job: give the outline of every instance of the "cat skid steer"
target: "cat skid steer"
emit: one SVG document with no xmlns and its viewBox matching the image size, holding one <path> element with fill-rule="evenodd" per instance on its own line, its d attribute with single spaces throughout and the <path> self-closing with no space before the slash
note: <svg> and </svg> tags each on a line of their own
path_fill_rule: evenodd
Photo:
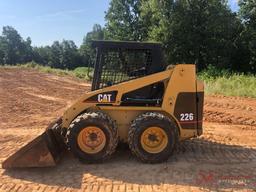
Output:
<svg viewBox="0 0 256 192">
<path fill-rule="evenodd" d="M 183 140 L 201 135 L 202 133 L 202 121 L 204 90 L 203 83 L 196 78 L 196 66 L 193 64 L 179 64 L 167 66 L 162 55 L 161 44 L 155 43 L 151 43 L 108 41 L 93 41 L 92 44 L 96 51 L 96 55 L 94 64 L 91 91 L 84 94 L 71 106 L 64 112 L 63 116 L 49 126 L 44 133 L 22 148 L 5 160 L 2 164 L 3 168 L 24 167 L 36 167 L 53 166 L 57 164 L 64 150 L 69 150 L 81 161 L 87 163 L 101 162 L 110 157 L 115 151 L 119 141 L 128 143 L 130 149 L 135 156 L 143 162 L 148 163 L 157 163 L 165 161 L 170 157 L 177 143 Z"/>
</svg>

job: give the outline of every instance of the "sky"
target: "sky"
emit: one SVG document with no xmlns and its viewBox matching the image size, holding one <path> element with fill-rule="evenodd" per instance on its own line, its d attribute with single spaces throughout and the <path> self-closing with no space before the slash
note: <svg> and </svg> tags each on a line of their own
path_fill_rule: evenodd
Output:
<svg viewBox="0 0 256 192">
<path fill-rule="evenodd" d="M 74 1 L 66 0 L 0 0 L 0 30 L 4 26 L 8 25 L 14 27 L 25 40 L 29 36 L 32 40 L 32 46 L 40 46 L 51 45 L 53 41 L 57 40 L 62 41 L 63 39 L 68 40 L 73 40 L 77 46 L 80 46 L 86 33 L 92 30 L 92 26 L 97 23 L 103 26 L 105 22 L 104 18 L 105 12 L 108 9 L 110 0 L 76 0 Z M 237 1 L 239 0 L 229 0 L 229 4 L 234 12 L 238 10 Z"/>
</svg>

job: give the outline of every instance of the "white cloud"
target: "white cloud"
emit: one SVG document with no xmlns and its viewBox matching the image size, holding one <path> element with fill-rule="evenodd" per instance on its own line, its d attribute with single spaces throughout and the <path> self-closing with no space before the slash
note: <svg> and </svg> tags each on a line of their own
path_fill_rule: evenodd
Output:
<svg viewBox="0 0 256 192">
<path fill-rule="evenodd" d="M 43 15 L 36 16 L 37 19 L 42 19 L 53 18 L 66 17 L 64 18 L 71 17 L 75 14 L 83 13 L 86 10 L 82 9 L 76 9 L 74 10 L 68 10 L 60 11 L 52 13 L 48 13 Z"/>
</svg>

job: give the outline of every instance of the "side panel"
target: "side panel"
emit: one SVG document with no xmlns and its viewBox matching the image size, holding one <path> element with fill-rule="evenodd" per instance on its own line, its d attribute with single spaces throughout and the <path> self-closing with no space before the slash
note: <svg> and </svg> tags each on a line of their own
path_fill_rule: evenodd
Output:
<svg viewBox="0 0 256 192">
<path fill-rule="evenodd" d="M 194 118 L 196 110 L 196 73 L 194 64 L 180 64 L 175 66 L 175 67 L 166 89 L 162 105 L 163 110 L 168 113 L 173 114 L 175 118 L 178 122 L 180 129 L 180 134 L 181 140 L 193 137 L 197 135 L 196 127 L 194 123 L 186 124 L 185 120 L 195 119 Z M 190 110 L 189 111 L 185 109 L 185 106 L 189 106 Z M 192 99 L 191 95 L 183 94 L 182 93 L 192 93 Z M 185 99 L 185 105 L 183 103 Z"/>
<path fill-rule="evenodd" d="M 197 129 L 197 117 L 196 96 L 197 96 L 196 92 L 182 92 L 178 94 L 175 105 L 174 114 L 174 115 L 178 120 L 180 124 L 181 128 L 186 129 Z"/>
<path fill-rule="evenodd" d="M 179 93 L 176 102 L 175 106 L 174 115 L 179 121 L 181 128 L 186 129 L 197 129 L 199 133 L 198 134 L 202 133 L 202 126 L 203 110 L 203 106 L 204 92 L 181 92 L 183 93 Z"/>
<path fill-rule="evenodd" d="M 198 92 L 197 95 L 197 104 L 198 110 L 197 108 L 198 122 L 198 135 L 201 135 L 202 134 L 203 120 L 203 112 L 204 96 L 204 92 Z"/>
</svg>

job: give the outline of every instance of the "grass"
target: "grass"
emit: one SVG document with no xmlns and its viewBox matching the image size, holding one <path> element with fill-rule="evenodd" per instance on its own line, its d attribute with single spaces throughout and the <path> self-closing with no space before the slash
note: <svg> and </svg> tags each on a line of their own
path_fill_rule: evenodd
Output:
<svg viewBox="0 0 256 192">
<path fill-rule="evenodd" d="M 229 96 L 240 96 L 251 97 L 256 98 L 256 77 L 252 75 L 234 74 L 230 75 L 232 76 L 225 76 L 214 78 L 210 78 L 204 79 L 203 77 L 199 76 L 200 79 L 204 80 L 206 86 L 205 89 L 206 94 L 219 94 Z"/>
<path fill-rule="evenodd" d="M 23 64 L 19 64 L 14 66 L 10 65 L 5 65 L 2 67 L 13 68 L 24 68 L 35 69 L 42 72 L 47 73 L 55 74 L 58 75 L 63 76 L 67 75 L 76 77 L 80 79 L 89 80 L 91 80 L 92 76 L 92 70 L 89 71 L 89 74 L 88 72 L 89 68 L 87 67 L 80 67 L 73 69 L 75 70 L 60 69 L 52 68 L 48 66 L 43 66 L 38 64 L 34 62 L 28 62 L 30 63 Z"/>
<path fill-rule="evenodd" d="M 234 96 L 249 97 L 256 98 L 256 76 L 254 75 L 240 74 L 230 72 L 226 70 L 220 70 L 214 69 L 211 65 L 208 69 L 203 71 L 198 74 L 199 79 L 203 80 L 205 84 L 205 91 L 207 95 L 218 94 L 228 96 Z"/>
<path fill-rule="evenodd" d="M 76 68 L 72 71 L 71 72 L 73 75 L 81 79 L 91 80 L 93 75 L 93 73 L 92 69 L 90 69 L 87 67 L 80 67 Z"/>
<path fill-rule="evenodd" d="M 217 94 L 229 96 L 234 96 L 249 97 L 256 98 L 256 76 L 254 75 L 238 74 L 230 72 L 227 70 L 219 70 L 211 66 L 206 69 L 198 74 L 198 78 L 204 81 L 205 85 L 205 91 L 207 95 Z M 73 70 L 68 70 L 56 69 L 49 67 L 40 65 L 31 61 L 30 63 L 15 66 L 11 66 L 7 65 L 3 67 L 13 67 L 28 68 L 32 68 L 43 72 L 50 73 L 63 76 L 64 75 L 68 75 L 76 77 L 82 79 L 87 80 L 91 80 L 93 72 L 91 71 L 88 72 L 89 69 L 86 67 L 79 67 Z"/>
</svg>

